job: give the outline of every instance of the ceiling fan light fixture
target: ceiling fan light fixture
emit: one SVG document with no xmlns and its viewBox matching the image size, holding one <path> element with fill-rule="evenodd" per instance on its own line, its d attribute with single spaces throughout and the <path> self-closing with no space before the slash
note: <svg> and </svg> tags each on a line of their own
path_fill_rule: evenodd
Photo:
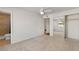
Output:
<svg viewBox="0 0 79 59">
<path fill-rule="evenodd" d="M 41 15 L 45 14 L 43 13 L 45 12 L 40 12 Z"/>
</svg>

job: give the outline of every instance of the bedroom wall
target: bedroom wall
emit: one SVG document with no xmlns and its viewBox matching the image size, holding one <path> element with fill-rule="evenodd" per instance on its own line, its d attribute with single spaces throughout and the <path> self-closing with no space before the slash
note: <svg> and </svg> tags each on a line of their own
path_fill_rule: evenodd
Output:
<svg viewBox="0 0 79 59">
<path fill-rule="evenodd" d="M 15 43 L 25 40 L 38 36 L 45 34 L 44 33 L 44 26 L 43 21 L 44 21 L 40 15 L 32 12 L 30 12 L 27 10 L 20 8 L 0 8 L 0 11 L 6 12 L 11 14 L 11 42 L 12 44 Z"/>
<path fill-rule="evenodd" d="M 13 32 L 15 32 L 14 35 L 12 42 L 13 43 L 25 40 L 35 37 L 39 36 L 44 34 L 44 30 L 43 32 L 44 28 L 43 29 L 44 26 L 43 21 L 44 21 L 41 16 L 35 13 L 31 12 L 28 11 L 23 9 L 15 8 L 13 11 L 13 24 L 14 22 L 13 27 Z"/>
</svg>

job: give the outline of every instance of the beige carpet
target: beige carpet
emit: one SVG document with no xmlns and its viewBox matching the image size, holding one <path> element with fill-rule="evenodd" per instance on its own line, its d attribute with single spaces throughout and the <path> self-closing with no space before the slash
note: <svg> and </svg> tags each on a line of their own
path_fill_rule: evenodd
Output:
<svg viewBox="0 0 79 59">
<path fill-rule="evenodd" d="M 9 45 L 1 47 L 0 48 L 1 51 L 79 51 L 79 40 L 74 40 L 76 39 L 72 40 L 74 39 L 64 39 L 63 36 L 58 34 L 57 36 L 57 34 L 52 37 L 52 36 L 45 35 L 34 38 L 23 41 L 12 45 L 9 44 Z"/>
</svg>

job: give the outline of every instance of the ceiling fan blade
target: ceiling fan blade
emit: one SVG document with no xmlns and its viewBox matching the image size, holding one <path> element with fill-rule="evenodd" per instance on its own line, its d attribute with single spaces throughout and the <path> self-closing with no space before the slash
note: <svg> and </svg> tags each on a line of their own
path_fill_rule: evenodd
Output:
<svg viewBox="0 0 79 59">
<path fill-rule="evenodd" d="M 45 13 L 43 8 L 40 9 L 40 14 L 44 15 Z"/>
</svg>

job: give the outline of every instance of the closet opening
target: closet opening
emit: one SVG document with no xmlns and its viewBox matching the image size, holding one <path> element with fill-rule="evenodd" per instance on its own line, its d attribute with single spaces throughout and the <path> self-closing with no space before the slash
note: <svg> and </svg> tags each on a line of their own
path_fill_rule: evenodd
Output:
<svg viewBox="0 0 79 59">
<path fill-rule="evenodd" d="M 0 12 L 0 46 L 3 46 L 11 43 L 11 14 L 3 12 Z"/>
</svg>

